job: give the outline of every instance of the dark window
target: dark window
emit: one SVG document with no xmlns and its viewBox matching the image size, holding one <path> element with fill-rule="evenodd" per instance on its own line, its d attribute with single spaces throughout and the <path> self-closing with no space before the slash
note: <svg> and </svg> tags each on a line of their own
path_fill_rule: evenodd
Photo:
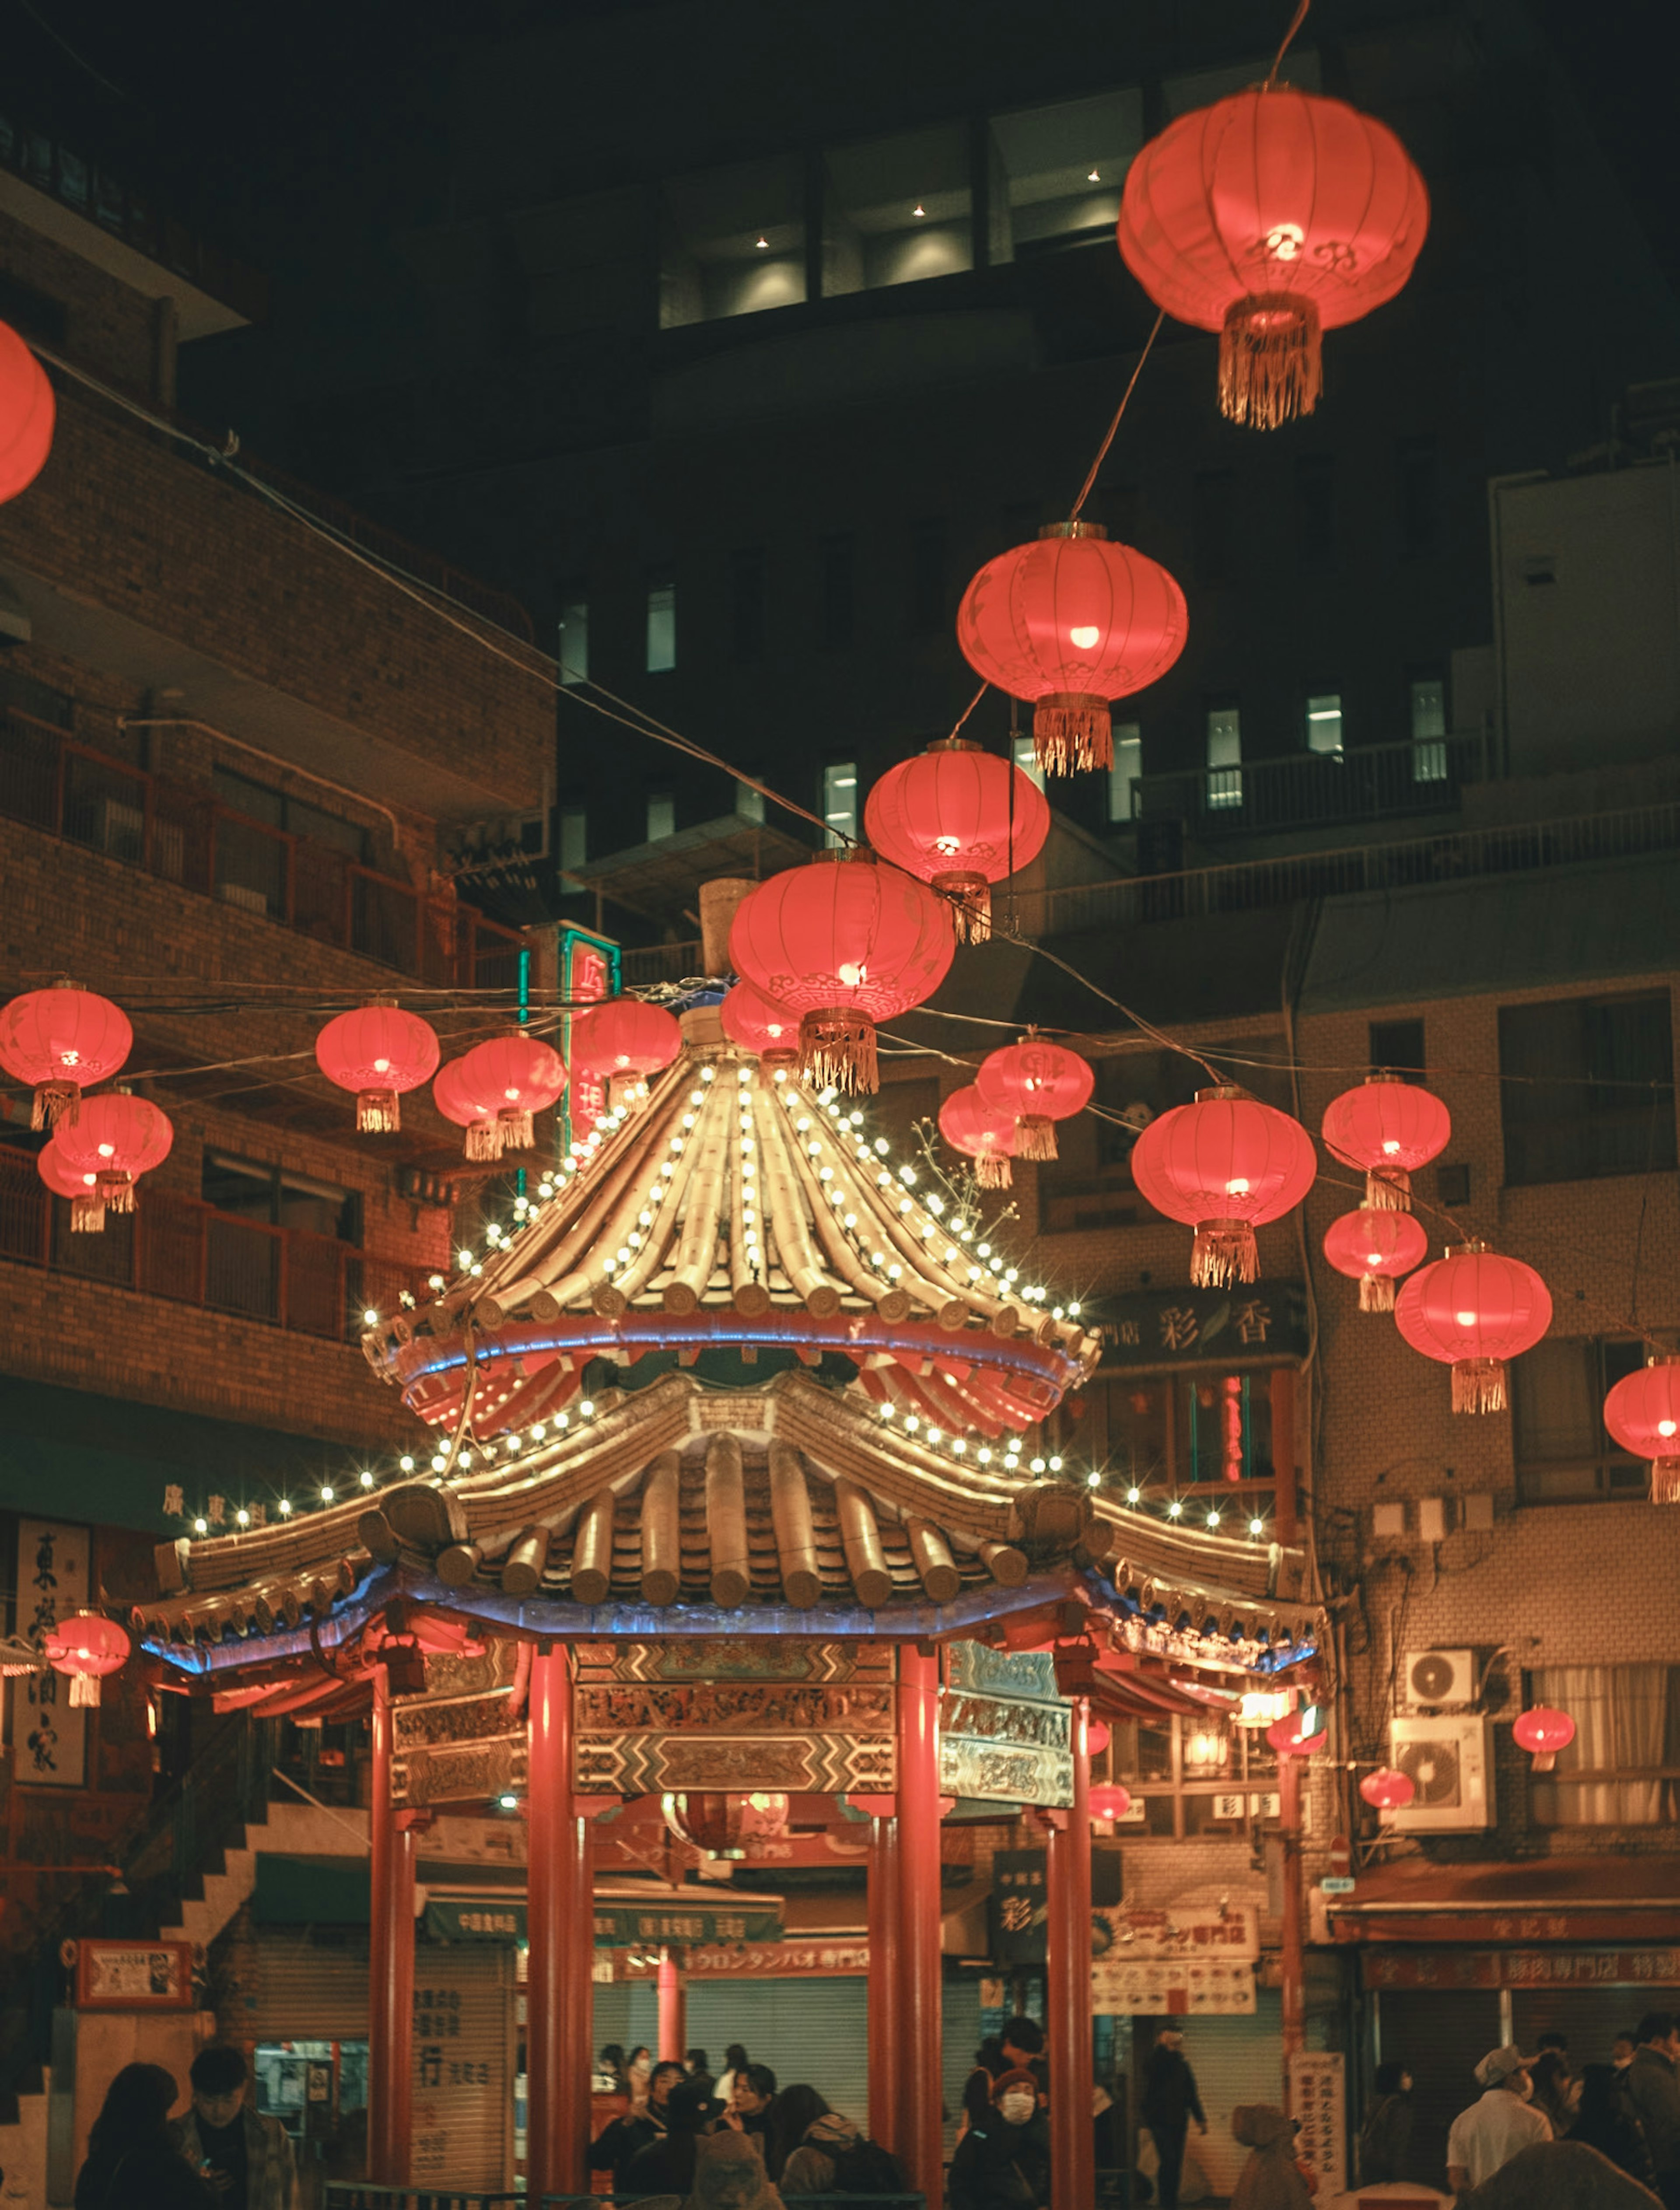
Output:
<svg viewBox="0 0 1680 2210">
<path fill-rule="evenodd" d="M 1181 1839 L 1202 1836 L 1241 1839 L 1279 1814 L 1276 1754 L 1262 1728 L 1241 1724 L 1230 1713 L 1210 1712 L 1204 1715 L 1110 1721 L 1110 1746 L 1091 1760 L 1094 1781 L 1123 1783 L 1134 1799 L 1122 1831 L 1129 1843 L 1135 1839 Z"/>
<path fill-rule="evenodd" d="M 1670 999 L 1666 991 L 1654 991 L 1609 998 L 1577 998 L 1499 1009 L 1499 1030 L 1506 1184 L 1532 1184 L 1670 1169 L 1677 1161 Z"/>
<path fill-rule="evenodd" d="M 274 1166 L 207 1150 L 203 1156 L 202 1190 L 202 1200 L 218 1211 L 259 1223 L 296 1229 L 351 1243 L 360 1241 L 358 1197 L 346 1189 L 293 1174 Z"/>
<path fill-rule="evenodd" d="M 1645 1462 L 1618 1449 L 1604 1427 L 1601 1408 L 1609 1388 L 1643 1363 L 1642 1346 L 1636 1341 L 1612 1338 L 1546 1338 L 1512 1363 L 1514 1457 L 1520 1501 L 1535 1503 L 1642 1496 L 1647 1479 Z"/>
<path fill-rule="evenodd" d="M 1233 470 L 1198 473 L 1193 486 L 1193 545 L 1194 573 L 1198 583 L 1214 587 L 1232 581 L 1235 562 L 1235 517 L 1236 476 Z"/>
<path fill-rule="evenodd" d="M 0 318 L 29 337 L 58 348 L 64 344 L 67 329 L 67 310 L 62 303 L 8 274 L 0 274 Z"/>
<path fill-rule="evenodd" d="M 1680 1809 L 1680 1666 L 1656 1663 L 1601 1667 L 1568 1665 L 1533 1670 L 1527 1675 L 1528 1703 L 1567 1710 L 1575 1723 L 1575 1736 L 1549 1770 L 1530 1778 L 1529 1803 L 1534 1822 L 1538 1826 L 1671 1827 Z"/>
<path fill-rule="evenodd" d="M 1399 534 L 1402 552 L 1410 557 L 1426 556 L 1436 551 L 1438 537 L 1438 460 L 1433 438 L 1402 438 L 1397 448 L 1397 486 Z"/>
<path fill-rule="evenodd" d="M 922 636 L 944 632 L 947 618 L 947 553 L 946 525 L 942 520 L 934 519 L 913 523 L 910 538 L 910 627 L 913 634 Z"/>
<path fill-rule="evenodd" d="M 820 638 L 824 648 L 844 650 L 852 644 L 855 632 L 855 540 L 850 534 L 827 536 L 820 541 Z"/>
<path fill-rule="evenodd" d="M 732 653 L 737 661 L 753 661 L 761 659 L 764 651 L 766 565 L 764 550 L 754 547 L 734 552 L 730 558 Z"/>
<path fill-rule="evenodd" d="M 1104 1488 L 1121 1501 L 1134 1487 L 1152 1506 L 1163 1508 L 1179 1491 L 1206 1487 L 1223 1491 L 1236 1482 L 1272 1482 L 1269 1373 L 1263 1370 L 1221 1375 L 1100 1374 L 1081 1395 L 1083 1412 L 1068 1425 L 1067 1440 L 1083 1461 L 1104 1469 Z M 1204 1525 L 1208 1508 L 1219 1509 L 1226 1533 L 1242 1534 L 1250 1513 L 1245 1498 L 1211 1495 L 1184 1509 L 1189 1524 Z M 1246 1504 L 1240 1519 L 1235 1514 L 1238 1502 Z"/>
<path fill-rule="evenodd" d="M 1334 459 L 1329 455 L 1302 456 L 1296 462 L 1295 485 L 1297 560 L 1302 573 L 1323 574 L 1333 567 L 1336 548 L 1336 509 Z"/>
<path fill-rule="evenodd" d="M 1421 1018 L 1382 1022 L 1371 1022 L 1369 1025 L 1369 1056 L 1372 1072 L 1394 1072 L 1416 1084 L 1424 1082 L 1424 1023 Z"/>
<path fill-rule="evenodd" d="M 1468 1162 L 1446 1162 L 1436 1165 L 1434 1170 L 1435 1202 L 1443 1207 L 1456 1208 L 1469 1204 L 1471 1193 L 1471 1171 Z"/>
<path fill-rule="evenodd" d="M 213 771 L 215 795 L 225 804 L 251 819 L 286 832 L 334 847 L 353 860 L 361 862 L 366 854 L 367 832 L 358 824 L 220 766 Z"/>
</svg>

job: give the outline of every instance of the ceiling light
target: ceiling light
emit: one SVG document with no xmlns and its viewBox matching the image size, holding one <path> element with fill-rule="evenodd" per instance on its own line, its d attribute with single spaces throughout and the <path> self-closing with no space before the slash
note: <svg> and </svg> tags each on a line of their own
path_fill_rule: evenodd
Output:
<svg viewBox="0 0 1680 2210">
<path fill-rule="evenodd" d="M 1088 174 L 1088 181 L 1097 183 L 1101 181 L 1099 169 L 1094 166 Z"/>
<path fill-rule="evenodd" d="M 921 202 L 917 202 L 913 209 L 913 215 L 916 218 L 924 218 L 926 211 L 925 208 Z"/>
<path fill-rule="evenodd" d="M 758 250 L 768 250 L 768 239 L 764 234 L 760 233 L 755 240 L 755 245 Z"/>
</svg>

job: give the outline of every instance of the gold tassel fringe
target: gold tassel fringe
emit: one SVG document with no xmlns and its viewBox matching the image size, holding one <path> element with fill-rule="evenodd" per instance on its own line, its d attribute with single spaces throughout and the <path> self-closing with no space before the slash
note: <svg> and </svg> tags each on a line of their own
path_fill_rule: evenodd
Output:
<svg viewBox="0 0 1680 2210">
<path fill-rule="evenodd" d="M 1222 412 L 1233 421 L 1267 430 L 1314 411 L 1322 389 L 1320 323 L 1315 303 L 1288 293 L 1261 293 L 1238 301 L 1228 311 L 1221 334 L 1219 356 L 1219 401 Z"/>
<path fill-rule="evenodd" d="M 1106 699 L 1075 693 L 1049 695 L 1039 701 L 1035 709 L 1033 729 L 1036 760 L 1044 773 L 1060 775 L 1094 769 L 1108 770 L 1112 764 L 1112 734 L 1109 703 Z"/>
<path fill-rule="evenodd" d="M 1253 1282 L 1258 1276 L 1258 1253 L 1253 1228 L 1248 1222 L 1228 1220 L 1210 1222 L 1196 1229 L 1189 1279 L 1194 1286 L 1224 1287 Z"/>
<path fill-rule="evenodd" d="M 1470 1359 L 1455 1362 L 1452 1367 L 1452 1404 L 1454 1413 L 1478 1414 L 1506 1410 L 1508 1404 L 1508 1371 L 1504 1362 L 1497 1359 Z"/>
<path fill-rule="evenodd" d="M 933 876 L 930 886 L 950 899 L 957 939 L 959 944 L 980 944 L 991 939 L 991 887 L 986 877 L 977 873 L 952 871 Z"/>
<path fill-rule="evenodd" d="M 51 1081 L 37 1085 L 33 1093 L 31 1126 L 35 1130 L 55 1128 L 63 1120 L 73 1125 L 78 1118 L 82 1094 L 78 1084 L 66 1081 Z"/>
<path fill-rule="evenodd" d="M 95 1191 L 86 1191 L 76 1194 L 70 1199 L 71 1211 L 70 1226 L 72 1233 L 103 1233 L 106 1223 L 106 1205 Z"/>
<path fill-rule="evenodd" d="M 358 1094 L 356 1102 L 356 1126 L 359 1132 L 389 1133 L 400 1132 L 400 1104 L 397 1093 L 388 1090 L 368 1090 Z"/>
<path fill-rule="evenodd" d="M 822 1008 L 806 1012 L 801 1017 L 800 1031 L 800 1072 L 801 1079 L 818 1090 L 831 1086 L 843 1094 L 872 1094 L 879 1089 L 874 1023 L 868 1016 L 842 1008 Z"/>
<path fill-rule="evenodd" d="M 136 1208 L 135 1185 L 131 1176 L 124 1170 L 103 1170 L 97 1174 L 93 1197 L 108 1211 L 119 1213 L 132 1213 Z"/>
<path fill-rule="evenodd" d="M 71 1676 L 69 1702 L 72 1708 L 84 1708 L 99 1706 L 101 1701 L 101 1681 L 99 1676 L 77 1672 Z"/>
<path fill-rule="evenodd" d="M 486 1118 L 473 1121 L 467 1127 L 464 1143 L 464 1154 L 468 1160 L 480 1162 L 496 1160 L 501 1156 L 503 1144 L 501 1127 L 497 1120 Z"/>
<path fill-rule="evenodd" d="M 1006 1153 L 983 1152 L 976 1156 L 974 1165 L 976 1187 L 988 1189 L 1006 1189 L 1012 1187 L 1012 1157 Z"/>
<path fill-rule="evenodd" d="M 1016 1120 L 1014 1156 L 1034 1161 L 1050 1161 L 1059 1157 L 1055 1120 L 1042 1115 L 1023 1115 Z"/>
<path fill-rule="evenodd" d="M 1651 1464 L 1651 1501 L 1655 1504 L 1680 1504 L 1680 1456 L 1655 1458 Z"/>
<path fill-rule="evenodd" d="M 505 1108 L 498 1114 L 503 1150 L 528 1150 L 535 1147 L 534 1117 L 531 1111 Z"/>
<path fill-rule="evenodd" d="M 1410 1174 L 1405 1169 L 1393 1167 L 1380 1167 L 1368 1170 L 1365 1203 L 1368 1208 L 1375 1210 L 1412 1211 Z"/>
<path fill-rule="evenodd" d="M 1388 1312 L 1395 1309 L 1396 1287 L 1393 1278 L 1387 1276 L 1367 1273 L 1361 1277 L 1359 1306 L 1362 1312 Z"/>
</svg>

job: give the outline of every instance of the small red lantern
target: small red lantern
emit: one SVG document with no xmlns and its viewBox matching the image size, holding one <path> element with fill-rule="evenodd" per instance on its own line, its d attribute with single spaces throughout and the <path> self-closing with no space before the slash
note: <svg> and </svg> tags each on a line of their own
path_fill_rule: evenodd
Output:
<svg viewBox="0 0 1680 2210">
<path fill-rule="evenodd" d="M 1366 1775 L 1359 1783 L 1359 1793 L 1364 1801 L 1386 1816 L 1408 1805 L 1416 1795 L 1416 1784 L 1408 1774 L 1391 1767 L 1381 1767 Z"/>
<path fill-rule="evenodd" d="M 1309 1755 L 1324 1746 L 1328 1737 L 1324 1711 L 1319 1706 L 1309 1705 L 1291 1712 L 1266 1729 L 1266 1740 L 1279 1755 Z"/>
<path fill-rule="evenodd" d="M 1101 1755 L 1109 1748 L 1111 1739 L 1111 1730 L 1107 1723 L 1098 1718 L 1092 1718 L 1087 1722 L 1086 1754 L 1088 1758 L 1093 1759 Z"/>
<path fill-rule="evenodd" d="M 790 1067 L 797 1062 L 800 1021 L 798 1014 L 777 1004 L 751 982 L 737 981 L 723 998 L 718 1010 L 725 1036 L 740 1048 L 757 1054 L 765 1068 Z"/>
<path fill-rule="evenodd" d="M 69 1704 L 73 1708 L 98 1706 L 101 1700 L 101 1679 L 119 1670 L 127 1661 L 132 1646 L 128 1634 L 121 1626 L 96 1611 L 82 1610 L 68 1615 L 46 1630 L 41 1645 L 51 1669 L 70 1678 Z"/>
<path fill-rule="evenodd" d="M 991 933 L 991 887 L 1036 859 L 1049 833 L 1050 809 L 1037 785 L 1017 766 L 969 740 L 956 737 L 935 741 L 922 753 L 889 770 L 873 786 L 865 807 L 864 826 L 868 842 L 882 857 L 922 879 L 951 900 L 958 942 L 987 941 Z"/>
<path fill-rule="evenodd" d="M 1194 1284 L 1223 1286 L 1254 1281 L 1259 1271 L 1254 1227 L 1281 1217 L 1305 1198 L 1316 1175 L 1316 1157 L 1308 1133 L 1290 1116 L 1230 1086 L 1200 1091 L 1193 1103 L 1166 1111 L 1141 1132 L 1131 1153 L 1132 1174 L 1139 1191 L 1159 1212 L 1196 1228 L 1190 1278 Z"/>
<path fill-rule="evenodd" d="M 387 999 L 378 999 L 336 1017 L 321 1032 L 316 1042 L 316 1058 L 323 1073 L 337 1086 L 356 1093 L 356 1127 L 361 1132 L 392 1132 L 400 1129 L 400 1094 L 420 1088 L 434 1075 L 440 1060 L 439 1041 L 429 1023 Z"/>
<path fill-rule="evenodd" d="M 1175 664 L 1188 632 L 1183 592 L 1168 571 L 1134 549 L 1109 541 L 1101 525 L 1079 521 L 1048 525 L 1035 541 L 998 555 L 976 574 L 964 593 L 956 621 L 958 646 L 976 672 L 1006 694 L 1034 703 L 1034 749 L 1040 768 L 1055 774 L 1112 764 L 1111 700 L 1142 690 Z"/>
<path fill-rule="evenodd" d="M 874 1024 L 922 1002 L 940 987 L 954 957 L 955 937 L 948 908 L 926 885 L 895 868 L 882 866 L 867 848 L 832 851 L 758 885 L 736 910 L 729 936 L 730 958 L 736 973 L 800 1017 L 801 1072 L 816 1087 L 871 1092 L 879 1088 Z"/>
<path fill-rule="evenodd" d="M 33 352 L 10 325 L 0 323 L 0 502 L 15 497 L 36 478 L 49 455 L 55 426 L 56 407 L 52 387 Z"/>
<path fill-rule="evenodd" d="M 672 1064 L 681 1048 L 682 1032 L 677 1019 L 664 1008 L 624 996 L 598 1003 L 574 1020 L 571 1031 L 572 1065 L 601 1076 L 607 1082 L 609 1104 L 615 1108 L 638 1105 L 647 1096 L 647 1078 Z"/>
<path fill-rule="evenodd" d="M 1091 1786 L 1088 1796 L 1089 1814 L 1091 1819 L 1112 1821 L 1123 1819 L 1131 1807 L 1133 1797 L 1125 1787 L 1116 1783 L 1105 1783 Z"/>
<path fill-rule="evenodd" d="M 32 1127 L 55 1127 L 63 1116 L 75 1117 L 83 1090 L 112 1078 L 125 1062 L 133 1043 L 131 1024 L 118 1005 L 73 982 L 61 981 L 45 990 L 31 992 L 12 999 L 0 1013 L 0 1068 L 34 1090 Z"/>
<path fill-rule="evenodd" d="M 1335 1271 L 1360 1282 L 1359 1308 L 1364 1312 L 1390 1311 L 1395 1305 L 1395 1281 L 1417 1266 L 1427 1257 L 1428 1240 L 1424 1229 L 1413 1213 L 1367 1206 L 1338 1217 L 1326 1232 L 1323 1246 L 1326 1256 Z"/>
<path fill-rule="evenodd" d="M 1658 1503 L 1680 1503 L 1680 1355 L 1668 1354 L 1621 1380 L 1610 1390 L 1603 1407 L 1605 1426 L 1615 1440 L 1631 1453 L 1652 1460 L 1652 1501 Z"/>
<path fill-rule="evenodd" d="M 1341 1162 L 1367 1170 L 1366 1206 L 1411 1210 L 1410 1174 L 1442 1153 L 1451 1138 L 1451 1118 L 1446 1105 L 1430 1091 L 1391 1074 L 1376 1074 L 1359 1087 L 1339 1096 L 1326 1110 L 1320 1132 L 1326 1149 Z"/>
<path fill-rule="evenodd" d="M 56 1141 L 48 1141 L 37 1157 L 39 1176 L 51 1191 L 71 1202 L 71 1232 L 102 1232 L 105 1226 L 105 1205 L 97 1194 L 97 1172 L 88 1168 L 71 1168 L 57 1149 Z"/>
<path fill-rule="evenodd" d="M 1568 1748 L 1575 1738 L 1576 1728 L 1573 1717 L 1558 1709 L 1538 1706 L 1522 1712 L 1513 1724 L 1513 1736 L 1517 1746 L 1532 1754 L 1533 1770 L 1540 1772 L 1553 1770 L 1558 1753 Z"/>
<path fill-rule="evenodd" d="M 470 1160 L 482 1163 L 500 1157 L 502 1144 L 502 1127 L 494 1108 L 480 1101 L 468 1088 L 463 1075 L 464 1058 L 445 1062 L 432 1082 L 432 1099 L 437 1110 L 445 1119 L 465 1129 L 464 1156 Z"/>
<path fill-rule="evenodd" d="M 982 1188 L 1005 1188 L 1012 1186 L 1011 1162 L 1017 1125 L 1012 1112 L 993 1112 L 972 1084 L 953 1092 L 942 1102 L 938 1117 L 940 1132 L 948 1144 L 973 1160 L 976 1184 Z"/>
<path fill-rule="evenodd" d="M 1429 202 L 1423 180 L 1399 142 L 1385 126 L 1343 103 L 1281 85 L 1255 86 L 1179 118 L 1140 151 L 1127 174 L 1117 238 L 1122 258 L 1153 301 L 1182 322 L 1220 334 L 1220 408 L 1230 419 L 1266 429 L 1314 409 L 1321 389 L 1320 332 L 1360 318 L 1393 297 L 1407 281 L 1427 232 Z"/>
<path fill-rule="evenodd" d="M 462 1090 L 481 1104 L 486 1114 L 494 1113 L 501 1132 L 501 1149 L 531 1149 L 535 1144 L 534 1114 L 554 1104 L 567 1085 L 566 1068 L 556 1051 L 538 1038 L 519 1032 L 487 1040 L 465 1053 L 459 1065 Z"/>
<path fill-rule="evenodd" d="M 1452 1367 L 1453 1409 L 1456 1413 L 1504 1410 L 1508 1400 L 1507 1362 L 1538 1344 L 1551 1324 L 1552 1303 L 1544 1282 L 1525 1263 L 1493 1253 L 1484 1242 L 1474 1241 L 1450 1249 L 1445 1257 L 1411 1276 L 1399 1293 L 1394 1311 L 1399 1331 L 1415 1350 Z"/>
<path fill-rule="evenodd" d="M 996 1113 L 1015 1114 L 1015 1155 L 1031 1160 L 1053 1160 L 1058 1156 L 1054 1122 L 1077 1114 L 1090 1102 L 1094 1088 L 1094 1071 L 1082 1057 L 1031 1032 L 1021 1042 L 994 1051 L 980 1064 L 974 1085 L 983 1102 Z"/>
<path fill-rule="evenodd" d="M 76 1120 L 61 1119 L 53 1139 L 64 1166 L 72 1173 L 95 1175 L 94 1197 L 101 1206 L 118 1213 L 135 1211 L 135 1183 L 140 1175 L 154 1169 L 167 1157 L 172 1144 L 172 1124 L 156 1106 L 124 1089 L 84 1099 Z"/>
</svg>

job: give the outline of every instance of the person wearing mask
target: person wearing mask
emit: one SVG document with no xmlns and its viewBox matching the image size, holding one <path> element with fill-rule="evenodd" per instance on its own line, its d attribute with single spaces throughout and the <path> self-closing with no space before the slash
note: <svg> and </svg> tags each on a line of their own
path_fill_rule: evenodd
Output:
<svg viewBox="0 0 1680 2210">
<path fill-rule="evenodd" d="M 1150 2131 L 1158 2158 L 1157 2190 L 1159 2210 L 1179 2210 L 1179 2191 L 1190 2119 L 1194 2117 L 1203 2136 L 1208 2129 L 1193 2070 L 1183 2053 L 1183 2034 L 1177 2027 L 1167 2026 L 1157 2031 L 1145 2068 L 1139 2118 Z"/>
<path fill-rule="evenodd" d="M 1358 2177 L 1364 2185 L 1403 2180 L 1413 2129 L 1411 2074 L 1401 2062 L 1389 2062 L 1378 2067 L 1375 2079 L 1375 2098 L 1358 2139 Z"/>
<path fill-rule="evenodd" d="M 1583 2143 L 1568 2141 L 1532 2146 L 1521 2151 L 1483 2184 L 1459 2196 L 1454 2210 L 1653 2210 L 1660 2199 L 1633 2180 L 1598 2152 Z"/>
<path fill-rule="evenodd" d="M 227 2044 L 211 2044 L 200 2050 L 190 2066 L 192 2110 L 171 2130 L 180 2153 L 208 2182 L 221 2210 L 296 2210 L 298 2187 L 292 2143 L 279 2117 L 260 2116 L 246 2100 L 248 2073 L 243 2051 Z"/>
<path fill-rule="evenodd" d="M 664 2131 L 635 2153 L 615 2181 L 614 2194 L 627 2197 L 654 2195 L 688 2196 L 694 2186 L 697 2142 L 703 2131 L 723 2113 L 721 2102 L 693 2079 L 679 2080 L 669 2090 L 663 2105 Z"/>
<path fill-rule="evenodd" d="M 757 2142 L 762 2153 L 767 2153 L 771 2125 L 771 2106 L 777 2093 L 776 2074 L 767 2066 L 750 2063 L 736 2072 L 733 2098 L 725 2119 L 730 2128 L 744 2133 Z"/>
<path fill-rule="evenodd" d="M 89 2135 L 88 2154 L 77 2177 L 74 2195 L 75 2210 L 215 2210 L 218 2197 L 182 2155 L 169 2135 L 168 2115 L 179 2093 L 175 2078 L 160 2066 L 136 2062 L 123 2068 L 112 2080 Z"/>
<path fill-rule="evenodd" d="M 667 2132 L 666 2109 L 672 2089 L 686 2077 L 682 2065 L 668 2059 L 655 2066 L 650 2076 L 648 2101 L 641 2111 L 629 2110 L 610 2120 L 590 2146 L 587 2159 L 591 2171 L 610 2171 L 613 2177 L 613 2193 L 622 2192 L 622 2181 L 634 2156 Z"/>
<path fill-rule="evenodd" d="M 1232 2110 L 1231 2130 L 1234 2139 L 1251 2151 L 1230 2197 L 1229 2210 L 1312 2210 L 1312 2196 L 1296 2157 L 1295 2144 L 1300 2123 L 1273 2105 L 1242 2105 Z"/>
<path fill-rule="evenodd" d="M 1447 2155 L 1447 2179 L 1452 2192 L 1461 2195 L 1484 2183 L 1522 2150 L 1551 2140 L 1550 2125 L 1544 2115 L 1531 2105 L 1530 2060 L 1512 2046 L 1490 2051 L 1475 2068 L 1475 2078 L 1484 2091 L 1478 2101 L 1459 2115 L 1449 2131 Z"/>
<path fill-rule="evenodd" d="M 1031 2072 L 1018 2066 L 1003 2072 L 994 2084 L 993 2107 L 983 2123 L 972 2126 L 958 2145 L 948 2174 L 951 2210 L 1045 2210 L 1049 2201 L 1050 2150 L 1048 2122 L 1039 2107 L 1038 2083 Z"/>
<path fill-rule="evenodd" d="M 732 2103 L 736 2074 L 745 2071 L 749 2062 L 748 2054 L 744 2045 L 733 2042 L 725 2048 L 725 2073 L 716 2080 L 716 2092 L 727 2108 Z"/>
<path fill-rule="evenodd" d="M 1551 2126 L 1554 2139 L 1561 2140 L 1567 2135 L 1573 2123 L 1580 2085 L 1570 2076 L 1565 2058 L 1554 2048 L 1538 2055 L 1531 2068 L 1533 2105 L 1545 2116 Z"/>
<path fill-rule="evenodd" d="M 613 2043 L 603 2045 L 596 2062 L 595 2079 L 595 2092 L 606 2093 L 628 2093 L 625 2054 L 621 2045 Z"/>
<path fill-rule="evenodd" d="M 1653 2168 L 1656 2190 L 1666 2210 L 1680 2210 L 1680 2022 L 1672 2011 L 1648 2013 L 1637 2029 L 1637 2048 L 1625 2075 L 1635 2112 L 1642 2128 Z"/>
<path fill-rule="evenodd" d="M 1629 2103 L 1619 2074 L 1611 2065 L 1588 2064 L 1581 2074 L 1575 2116 L 1568 2130 L 1568 2138 L 1595 2148 L 1641 2184 L 1654 2190 L 1654 2172 L 1641 2128 Z"/>
<path fill-rule="evenodd" d="M 651 2052 L 646 2045 L 638 2045 L 631 2051 L 625 2068 L 627 2091 L 632 2112 L 640 2112 L 646 2106 L 654 2061 Z"/>
</svg>

